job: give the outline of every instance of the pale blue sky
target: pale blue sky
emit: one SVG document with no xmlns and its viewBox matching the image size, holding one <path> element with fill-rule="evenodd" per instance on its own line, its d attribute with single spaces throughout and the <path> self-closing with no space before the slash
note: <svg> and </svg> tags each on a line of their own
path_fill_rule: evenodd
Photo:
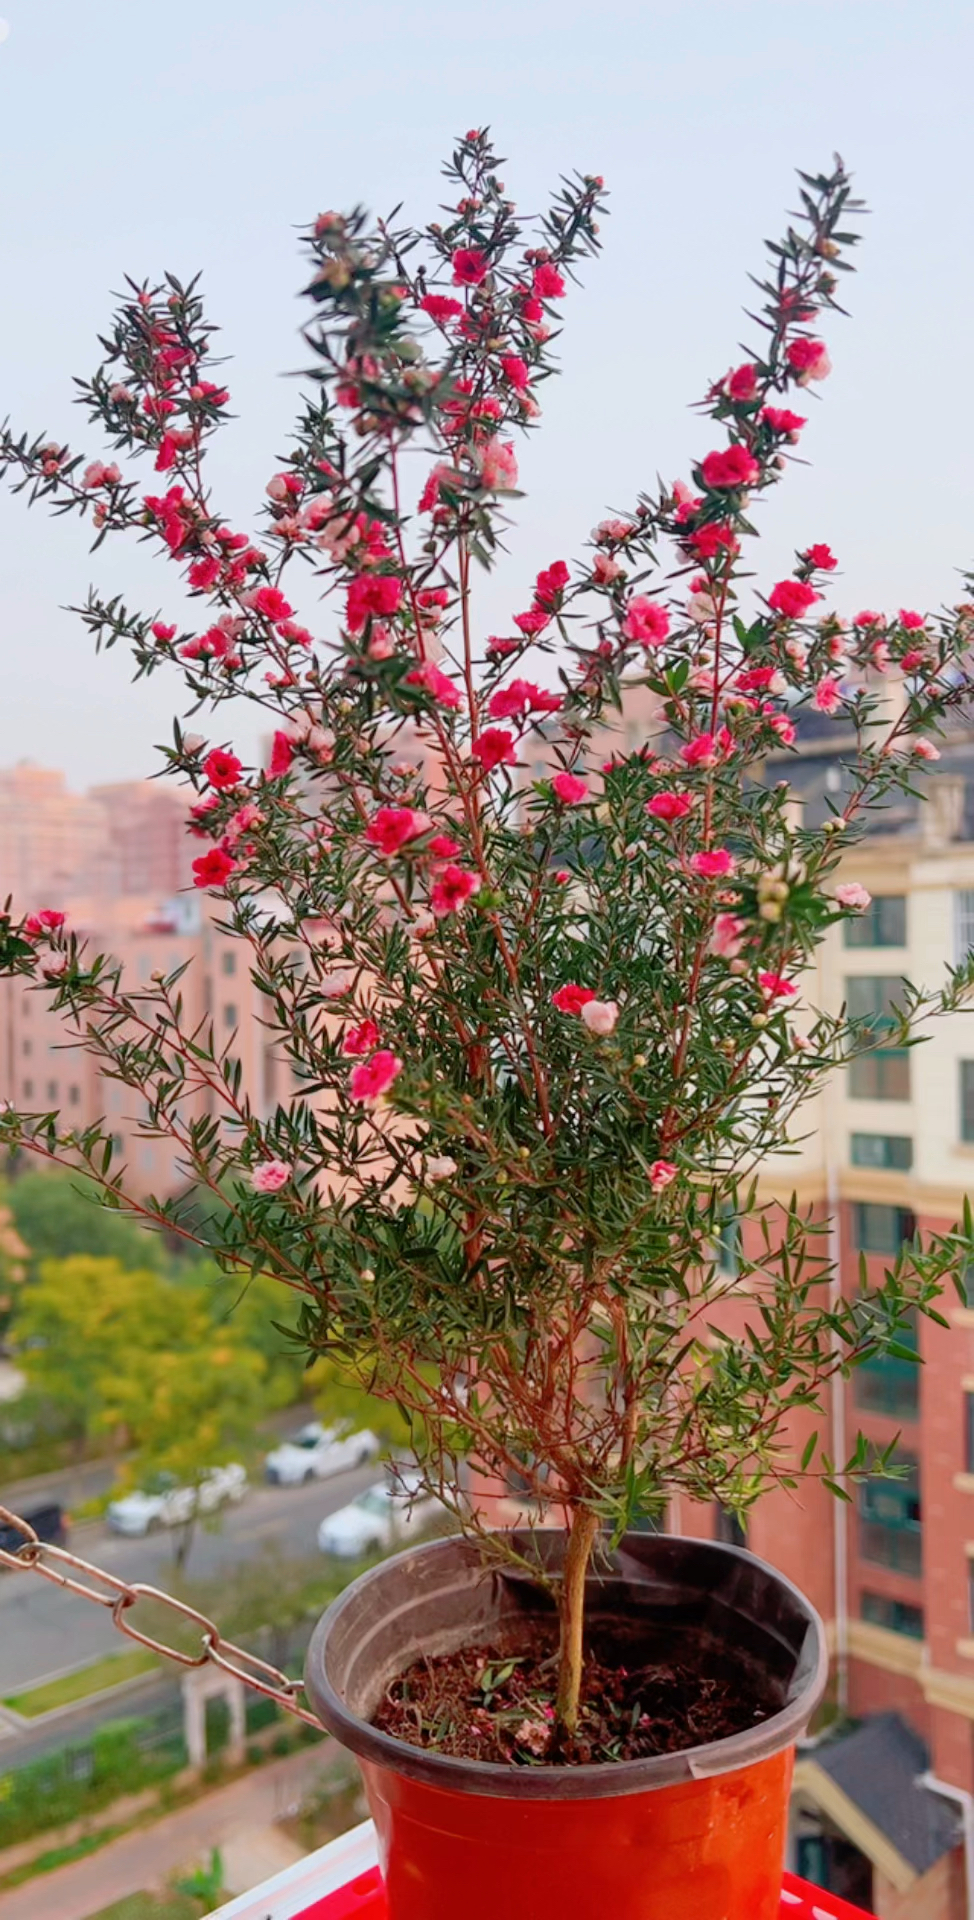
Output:
<svg viewBox="0 0 974 1920">
<path fill-rule="evenodd" d="M 71 402 L 70 376 L 95 367 L 94 339 L 123 275 L 203 269 L 211 313 L 223 326 L 235 412 L 220 462 L 227 512 L 242 521 L 284 446 L 295 389 L 279 375 L 300 364 L 296 227 L 325 205 L 394 205 L 425 220 L 440 197 L 439 163 L 456 131 L 489 121 L 505 154 L 508 189 L 528 210 L 563 169 L 603 171 L 613 195 L 603 254 L 567 305 L 563 380 L 547 388 L 545 428 L 524 454 L 521 478 L 530 491 L 501 581 L 489 589 L 484 622 L 519 605 L 538 566 L 574 552 L 606 506 L 625 507 L 641 486 L 685 472 L 707 431 L 687 409 L 745 336 L 746 274 L 794 201 L 792 168 L 819 169 L 840 149 L 873 209 L 849 297 L 854 319 L 828 328 L 835 370 L 803 441 L 814 467 L 795 471 L 765 519 L 770 578 L 809 540 L 829 540 L 842 561 L 846 605 L 938 605 L 974 556 L 971 201 L 974 184 L 974 10 L 963 0 L 575 0 L 494 0 L 478 8 L 412 0 L 0 0 L 10 34 L 0 46 L 0 415 L 76 439 L 85 423 Z M 23 756 L 65 767 L 74 783 L 146 773 L 178 698 L 172 679 L 131 687 L 124 659 L 98 660 L 62 605 L 83 598 L 90 579 L 175 608 L 175 585 L 114 544 L 90 561 L 79 528 L 0 500 L 0 766 Z"/>
</svg>

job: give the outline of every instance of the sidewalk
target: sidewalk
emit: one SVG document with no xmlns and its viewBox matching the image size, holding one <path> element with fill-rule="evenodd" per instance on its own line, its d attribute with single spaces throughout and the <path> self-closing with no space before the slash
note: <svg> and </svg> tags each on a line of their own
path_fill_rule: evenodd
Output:
<svg viewBox="0 0 974 1920">
<path fill-rule="evenodd" d="M 272 1828 L 273 1822 L 300 1801 L 335 1756 L 332 1743 L 328 1741 L 263 1767 L 186 1808 L 166 1816 L 111 1843 L 92 1856 L 33 1879 L 13 1891 L 0 1895 L 0 1920 L 83 1920 L 130 1894 L 163 1886 L 170 1876 L 207 1858 L 212 1847 L 224 1849 L 244 1835 L 253 1846 L 261 1829 Z M 286 1837 L 275 1836 L 275 1851 L 287 1845 Z M 282 1852 L 275 1870 L 284 1862 Z"/>
</svg>

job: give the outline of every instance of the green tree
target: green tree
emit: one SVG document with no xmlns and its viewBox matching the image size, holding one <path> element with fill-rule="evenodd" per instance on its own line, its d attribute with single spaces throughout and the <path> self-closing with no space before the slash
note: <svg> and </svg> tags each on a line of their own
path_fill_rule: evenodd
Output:
<svg viewBox="0 0 974 1920">
<path fill-rule="evenodd" d="M 44 1262 L 38 1281 L 28 1289 L 16 1325 L 22 1363 L 32 1385 L 72 1413 L 88 1439 L 107 1433 L 131 1453 L 120 1476 L 123 1485 L 137 1485 L 151 1474 L 170 1473 L 182 1484 L 197 1485 L 206 1469 L 230 1457 L 251 1435 L 269 1400 L 267 1361 L 229 1321 L 215 1317 L 216 1296 L 204 1284 L 188 1285 L 146 1269 L 128 1270 L 117 1261 L 78 1255 L 70 1259 Z M 175 1534 L 177 1564 L 185 1563 L 195 1530 L 190 1521 Z"/>
<path fill-rule="evenodd" d="M 85 1254 L 116 1259 L 131 1268 L 163 1269 L 167 1252 L 161 1239 L 119 1212 L 105 1206 L 97 1186 L 82 1175 L 67 1175 L 52 1171 L 31 1171 L 5 1184 L 0 1195 L 3 1205 L 9 1208 L 15 1228 L 30 1250 L 32 1278 L 45 1260 Z"/>
</svg>

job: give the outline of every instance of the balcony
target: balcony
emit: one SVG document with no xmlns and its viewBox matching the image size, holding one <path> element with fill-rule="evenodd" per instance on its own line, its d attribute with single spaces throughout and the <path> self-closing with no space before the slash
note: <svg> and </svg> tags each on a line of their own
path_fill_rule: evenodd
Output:
<svg viewBox="0 0 974 1920">
<path fill-rule="evenodd" d="M 377 1862 L 375 1835 L 371 1822 L 365 1822 L 264 1884 L 220 1908 L 211 1920 L 385 1920 L 385 1907 Z M 860 1910 L 787 1874 L 782 1894 L 781 1920 L 868 1920 Z"/>
</svg>

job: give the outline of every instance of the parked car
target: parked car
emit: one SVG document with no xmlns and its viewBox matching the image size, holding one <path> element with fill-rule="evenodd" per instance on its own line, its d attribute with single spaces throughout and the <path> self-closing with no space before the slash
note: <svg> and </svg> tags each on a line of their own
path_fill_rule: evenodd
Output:
<svg viewBox="0 0 974 1920">
<path fill-rule="evenodd" d="M 369 1430 L 348 1432 L 339 1427 L 326 1427 L 313 1421 L 268 1455 L 265 1462 L 266 1479 L 273 1484 L 296 1485 L 326 1478 L 376 1458 L 380 1450 L 380 1440 Z"/>
<path fill-rule="evenodd" d="M 390 1548 L 408 1534 L 414 1534 L 444 1516 L 447 1510 L 434 1495 L 418 1492 L 420 1482 L 416 1476 L 405 1474 L 397 1482 L 377 1481 L 348 1505 L 325 1517 L 320 1524 L 317 1537 L 319 1550 L 341 1558 L 356 1559 L 372 1551 Z"/>
<path fill-rule="evenodd" d="M 22 1516 L 43 1542 L 60 1546 L 67 1545 L 69 1518 L 58 1503 L 49 1503 L 35 1509 L 28 1509 Z M 24 1543 L 24 1535 L 16 1528 L 3 1522 L 0 1526 L 0 1550 L 14 1554 Z"/>
<path fill-rule="evenodd" d="M 185 1523 L 197 1513 L 209 1513 L 228 1503 L 238 1503 L 248 1486 L 245 1468 L 236 1462 L 205 1471 L 197 1486 L 182 1486 L 172 1474 L 162 1473 L 151 1477 L 144 1487 L 111 1503 L 106 1512 L 107 1523 L 115 1531 L 130 1536 L 142 1536 L 161 1528 Z"/>
</svg>

